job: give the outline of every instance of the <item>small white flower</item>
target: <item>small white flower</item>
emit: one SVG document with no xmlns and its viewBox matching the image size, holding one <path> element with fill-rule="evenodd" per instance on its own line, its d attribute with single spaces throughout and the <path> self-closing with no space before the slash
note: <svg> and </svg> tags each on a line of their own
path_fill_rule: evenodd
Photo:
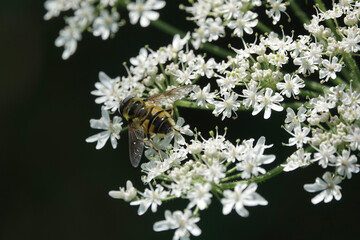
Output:
<svg viewBox="0 0 360 240">
<path fill-rule="evenodd" d="M 232 18 L 237 16 L 241 10 L 242 6 L 243 8 L 243 4 L 241 1 L 235 0 L 226 0 L 228 1 L 224 1 L 223 5 L 221 5 L 219 10 L 222 15 L 224 19 L 228 20 Z"/>
<path fill-rule="evenodd" d="M 289 138 L 289 143 L 285 145 L 288 146 L 292 146 L 296 145 L 296 146 L 298 149 L 303 147 L 303 144 L 307 144 L 310 139 L 310 138 L 306 136 L 309 134 L 310 130 L 310 128 L 304 127 L 302 129 L 300 125 L 293 129 L 294 131 L 294 133 L 293 133 L 288 130 L 286 130 L 287 132 L 293 136 L 294 137 Z"/>
<path fill-rule="evenodd" d="M 110 34 L 115 33 L 118 31 L 119 25 L 118 21 L 120 17 L 119 13 L 117 12 L 113 12 L 110 14 L 108 10 L 104 9 L 100 11 L 100 15 L 94 20 L 93 27 L 93 35 L 96 36 L 101 36 L 103 40 L 105 40 L 109 38 Z"/>
<path fill-rule="evenodd" d="M 188 153 L 194 154 L 198 154 L 203 150 L 203 146 L 201 142 L 197 140 L 191 140 L 191 144 L 188 145 L 187 150 L 190 152 Z"/>
<path fill-rule="evenodd" d="M 235 186 L 234 191 L 228 190 L 224 190 L 224 198 L 220 200 L 223 205 L 223 214 L 226 215 L 230 213 L 233 207 L 239 215 L 246 218 L 249 214 L 248 210 L 244 208 L 247 206 L 266 205 L 269 203 L 261 196 L 255 192 L 257 188 L 257 183 L 252 183 L 249 185 L 240 183 Z"/>
<path fill-rule="evenodd" d="M 236 164 L 236 169 L 242 172 L 241 177 L 244 179 L 248 179 L 252 176 L 258 176 L 260 172 L 260 174 L 265 174 L 266 170 L 260 166 L 264 164 L 269 164 L 275 160 L 275 155 L 267 155 L 263 154 L 266 148 L 272 147 L 272 145 L 265 145 L 266 138 L 263 136 L 258 139 L 258 140 L 255 146 L 253 148 L 253 144 L 254 138 L 243 142 L 244 148 L 242 149 L 243 153 L 240 157 L 240 162 Z"/>
<path fill-rule="evenodd" d="M 319 165 L 320 165 L 324 168 L 326 168 L 329 162 L 334 162 L 335 158 L 336 148 L 332 145 L 325 143 L 327 142 L 322 142 L 320 145 L 319 149 L 313 146 L 314 149 L 318 151 L 315 153 L 314 154 L 314 158 L 311 160 L 312 162 L 319 161 Z"/>
<path fill-rule="evenodd" d="M 222 24 L 223 22 L 221 18 L 217 17 L 216 19 L 211 18 L 207 18 L 205 21 L 205 33 L 208 37 L 208 40 L 209 42 L 218 40 L 219 37 L 223 36 L 225 32 L 224 27 Z"/>
<path fill-rule="evenodd" d="M 117 146 L 117 140 L 120 139 L 120 132 L 122 128 L 122 121 L 121 117 L 117 116 L 114 117 L 113 120 L 110 119 L 108 111 L 103 107 L 101 109 L 102 116 L 99 120 L 93 119 L 90 120 L 90 124 L 91 128 L 106 130 L 104 131 L 89 137 L 86 140 L 86 142 L 97 142 L 96 149 L 100 149 L 105 145 L 106 141 L 110 138 L 111 143 L 114 150 Z"/>
<path fill-rule="evenodd" d="M 309 57 L 298 57 L 293 60 L 294 65 L 299 65 L 299 67 L 297 70 L 297 72 L 306 75 L 304 74 L 314 73 L 316 69 L 317 71 L 318 69 L 318 68 L 317 64 L 315 64 L 313 59 Z"/>
<path fill-rule="evenodd" d="M 100 5 L 105 6 L 114 6 L 116 4 L 118 0 L 100 0 Z"/>
<path fill-rule="evenodd" d="M 129 179 L 126 183 L 126 190 L 122 187 L 119 188 L 119 191 L 111 191 L 109 192 L 109 196 L 116 199 L 122 199 L 127 202 L 129 202 L 135 198 L 137 194 L 137 191 L 133 186 L 132 182 Z"/>
<path fill-rule="evenodd" d="M 224 99 L 221 101 L 216 101 L 213 103 L 215 106 L 215 108 L 212 113 L 216 115 L 220 115 L 221 113 L 223 114 L 222 119 L 223 120 L 226 118 L 224 117 L 230 118 L 233 111 L 236 115 L 236 112 L 240 106 L 240 104 L 237 100 L 238 96 L 235 92 L 233 92 L 230 94 L 229 92 L 225 92 L 224 95 Z"/>
<path fill-rule="evenodd" d="M 59 35 L 55 41 L 55 45 L 58 47 L 64 46 L 64 50 L 62 54 L 62 58 L 65 60 L 69 58 L 76 50 L 77 46 L 77 42 L 81 40 L 82 36 L 81 31 L 74 21 L 70 20 L 73 18 L 69 18 L 67 21 L 68 24 L 64 29 L 60 30 Z"/>
<path fill-rule="evenodd" d="M 309 103 L 313 105 L 313 109 L 314 109 L 313 113 L 329 112 L 329 110 L 335 108 L 337 103 L 327 96 L 323 97 L 324 96 L 317 96 L 319 97 L 310 99 Z"/>
<path fill-rule="evenodd" d="M 285 3 L 282 3 L 282 0 L 267 0 L 267 1 L 270 5 L 271 9 L 270 10 L 266 10 L 266 14 L 271 18 L 273 19 L 273 22 L 272 22 L 274 25 L 279 21 L 281 16 L 281 12 L 285 12 L 286 11 L 286 7 Z"/>
<path fill-rule="evenodd" d="M 190 190 L 192 178 L 191 177 L 187 177 L 183 175 L 182 175 L 178 178 L 180 179 L 172 179 L 176 182 L 172 182 L 170 187 L 171 191 L 171 195 L 176 195 L 174 196 L 179 197 L 183 194 L 186 193 Z"/>
<path fill-rule="evenodd" d="M 360 33 L 359 28 L 354 26 L 355 27 L 348 28 L 345 33 L 347 36 L 343 38 L 341 42 L 340 43 L 341 48 L 343 48 L 345 52 L 349 53 L 353 52 L 355 53 L 359 51 L 360 51 Z M 355 22 L 358 22 L 358 13 L 356 13 L 354 17 L 355 18 Z"/>
<path fill-rule="evenodd" d="M 284 167 L 283 171 L 287 172 L 292 171 L 300 167 L 308 166 L 310 163 L 311 153 L 309 153 L 305 152 L 303 148 L 301 148 L 299 149 L 289 157 L 288 158 L 286 163 L 281 165 Z"/>
<path fill-rule="evenodd" d="M 357 160 L 357 158 L 354 154 L 350 156 L 351 151 L 345 149 L 342 151 L 342 155 L 337 156 L 335 162 L 335 166 L 337 167 L 336 171 L 339 175 L 349 178 L 347 179 L 351 179 L 352 175 L 352 173 L 357 173 L 360 171 L 359 164 L 356 164 Z"/>
<path fill-rule="evenodd" d="M 171 47 L 174 52 L 178 52 L 183 49 L 183 48 L 188 42 L 190 38 L 190 32 L 186 32 L 188 33 L 182 38 L 181 37 L 179 34 L 175 34 L 172 42 Z"/>
<path fill-rule="evenodd" d="M 69 10 L 71 6 L 69 4 L 67 0 L 47 0 L 46 2 L 45 0 L 44 6 L 47 11 L 45 15 L 44 14 L 44 19 L 47 20 L 51 19 L 51 18 L 59 16 L 60 12 Z"/>
<path fill-rule="evenodd" d="M 95 83 L 95 86 L 97 90 L 92 91 L 91 94 L 98 96 L 95 100 L 96 104 L 100 104 L 104 103 L 106 109 L 110 109 L 114 113 L 119 107 L 120 102 L 118 98 L 120 83 L 120 77 L 115 77 L 117 78 L 112 79 L 103 72 L 99 72 L 99 78 L 100 82 Z"/>
<path fill-rule="evenodd" d="M 245 98 L 243 101 L 243 103 L 246 108 L 253 107 L 254 107 L 258 100 L 258 98 L 261 94 L 262 93 L 258 92 L 258 88 L 257 84 L 249 82 L 252 84 L 247 84 L 245 89 L 242 90 L 243 95 L 240 95 Z"/>
<path fill-rule="evenodd" d="M 207 103 L 208 103 L 212 104 L 216 95 L 214 92 L 210 92 L 210 83 L 209 83 L 202 89 L 198 86 L 195 87 L 193 91 L 190 95 L 190 99 L 192 100 L 196 100 L 196 104 L 201 107 L 208 107 Z"/>
<path fill-rule="evenodd" d="M 241 38 L 242 36 L 243 38 L 244 30 L 247 34 L 251 35 L 253 32 L 253 28 L 257 25 L 258 21 L 257 16 L 258 18 L 258 14 L 248 10 L 244 13 L 241 11 L 239 11 L 235 19 L 229 22 L 228 25 L 229 28 L 234 29 L 233 34 Z"/>
<path fill-rule="evenodd" d="M 184 213 L 180 211 L 175 211 L 173 214 L 168 210 L 165 211 L 165 220 L 159 221 L 154 224 L 153 228 L 155 232 L 163 231 L 171 229 L 176 229 L 175 233 L 174 234 L 173 240 L 184 239 L 189 239 L 190 235 L 190 233 L 195 236 L 199 236 L 201 234 L 201 230 L 196 224 L 200 219 L 201 218 L 192 216 L 192 211 L 188 209 L 184 209 Z"/>
<path fill-rule="evenodd" d="M 153 213 L 157 211 L 157 206 L 159 206 L 162 204 L 162 200 L 166 198 L 168 196 L 169 192 L 164 190 L 163 186 L 159 185 L 156 185 L 156 189 L 154 191 L 151 185 L 149 185 L 151 189 L 146 188 L 144 193 L 139 193 L 145 198 L 135 201 L 131 202 L 130 205 L 139 205 L 138 211 L 138 215 L 143 215 L 151 205 L 151 209 Z"/>
<path fill-rule="evenodd" d="M 281 90 L 280 94 L 284 95 L 289 98 L 292 96 L 295 98 L 300 92 L 300 88 L 306 87 L 303 81 L 298 75 L 294 75 L 292 76 L 289 74 L 285 74 L 284 78 L 284 82 L 280 82 L 276 84 L 277 89 Z"/>
<path fill-rule="evenodd" d="M 136 0 L 136 3 L 132 2 L 127 5 L 127 8 L 129 12 L 130 23 L 132 24 L 136 24 L 139 20 L 140 18 L 140 26 L 145 27 L 149 26 L 150 22 L 150 21 L 154 21 L 158 19 L 159 17 L 159 13 L 152 10 L 158 10 L 164 7 L 166 3 L 165 1 L 157 0 L 144 0 Z"/>
<path fill-rule="evenodd" d="M 279 112 L 283 110 L 283 107 L 278 103 L 281 103 L 284 99 L 280 94 L 276 92 L 272 97 L 273 90 L 270 88 L 266 88 L 265 94 L 263 95 L 259 95 L 256 103 L 253 110 L 252 115 L 256 115 L 264 108 L 265 108 L 264 115 L 264 119 L 268 119 L 271 115 L 271 110 L 278 111 L 280 111 Z"/>
<path fill-rule="evenodd" d="M 181 145 L 185 145 L 186 143 L 185 138 L 181 135 L 184 134 L 188 136 L 193 136 L 193 133 L 189 125 L 187 125 L 183 126 L 185 122 L 184 118 L 180 117 L 179 117 L 174 127 L 175 131 L 171 132 L 174 134 L 174 147 L 177 148 Z"/>
<path fill-rule="evenodd" d="M 293 131 L 294 128 L 301 127 L 301 123 L 305 121 L 306 119 L 306 108 L 302 106 L 300 106 L 296 115 L 295 114 L 294 110 L 290 108 L 287 108 L 287 113 L 285 121 L 285 129 L 289 131 Z"/>
<path fill-rule="evenodd" d="M 210 183 L 200 184 L 202 183 L 195 183 L 192 191 L 188 192 L 187 197 L 190 201 L 187 207 L 189 209 L 194 208 L 192 207 L 196 206 L 201 210 L 203 210 L 208 207 L 208 206 L 211 202 L 211 200 L 212 194 L 210 193 L 209 192 L 212 188 Z"/>
<path fill-rule="evenodd" d="M 360 129 L 359 127 L 355 127 L 353 128 L 349 128 L 349 132 L 348 135 L 345 136 L 345 141 L 350 143 L 350 146 L 351 150 L 360 150 Z"/>
<path fill-rule="evenodd" d="M 324 81 L 327 82 L 329 78 L 334 79 L 336 78 L 336 72 L 340 72 L 342 68 L 342 66 L 339 62 L 338 64 L 338 59 L 335 55 L 331 60 L 331 61 L 324 59 L 322 62 L 322 64 L 324 68 L 321 68 L 319 72 L 319 78 L 321 79 L 325 78 Z"/>
<path fill-rule="evenodd" d="M 81 7 L 77 9 L 74 13 L 74 18 L 77 23 L 78 26 L 82 29 L 86 28 L 90 22 L 91 23 L 94 20 L 95 16 L 95 9 L 93 5 L 91 3 L 87 2 L 81 2 Z"/>
<path fill-rule="evenodd" d="M 325 180 L 319 179 L 321 178 L 316 178 L 315 183 L 311 184 L 306 184 L 304 185 L 304 189 L 309 192 L 316 192 L 321 191 L 320 193 L 313 198 L 312 197 L 311 203 L 316 204 L 322 201 L 326 203 L 330 202 L 334 197 L 336 200 L 340 200 L 342 196 L 340 191 L 341 187 L 337 184 L 341 183 L 341 177 L 337 176 L 333 176 L 331 172 L 327 172 L 321 177 Z"/>
<path fill-rule="evenodd" d="M 192 71 L 194 70 L 188 67 L 184 70 L 182 70 L 178 69 L 175 73 L 174 76 L 176 77 L 176 81 L 180 84 L 183 84 L 188 85 L 192 83 L 192 79 L 193 81 L 197 76 L 196 72 Z"/>
<path fill-rule="evenodd" d="M 206 162 L 207 166 L 207 169 L 203 172 L 205 180 L 211 182 L 213 182 L 217 184 L 221 181 L 220 180 L 226 176 L 225 171 L 226 171 L 226 167 L 221 163 L 218 160 L 214 159 L 211 164 L 210 164 Z"/>
</svg>

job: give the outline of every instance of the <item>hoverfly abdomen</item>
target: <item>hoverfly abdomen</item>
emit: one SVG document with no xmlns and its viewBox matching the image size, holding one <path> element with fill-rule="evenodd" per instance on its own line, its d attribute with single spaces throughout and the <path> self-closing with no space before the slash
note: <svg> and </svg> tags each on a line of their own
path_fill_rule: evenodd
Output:
<svg viewBox="0 0 360 240">
<path fill-rule="evenodd" d="M 154 134 L 155 134 L 163 136 L 170 132 L 175 124 L 173 119 L 172 119 L 170 114 L 166 111 L 165 110 L 161 110 L 151 117 L 148 127 L 148 132 L 153 135 Z"/>
<path fill-rule="evenodd" d="M 167 134 L 173 130 L 173 125 L 174 127 L 175 123 L 172 118 L 168 118 L 166 119 L 162 122 L 161 123 L 157 129 L 154 130 L 157 132 L 157 133 L 166 135 Z"/>
</svg>

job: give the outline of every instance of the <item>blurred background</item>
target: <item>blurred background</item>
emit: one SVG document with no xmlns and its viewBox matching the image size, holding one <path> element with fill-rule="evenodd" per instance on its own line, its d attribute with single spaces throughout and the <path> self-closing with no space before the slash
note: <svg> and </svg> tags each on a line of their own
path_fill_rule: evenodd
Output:
<svg viewBox="0 0 360 240">
<path fill-rule="evenodd" d="M 95 150 L 95 144 L 87 144 L 84 139 L 98 132 L 90 128 L 89 119 L 100 117 L 100 106 L 95 104 L 94 96 L 90 95 L 98 78 L 98 71 L 105 71 L 111 78 L 126 74 L 121 63 L 138 54 L 139 49 L 146 44 L 155 49 L 171 42 L 172 37 L 150 27 L 145 29 L 128 25 L 120 29 L 115 38 L 104 41 L 85 33 L 75 54 L 65 61 L 61 59 L 62 49 L 54 46 L 54 42 L 64 24 L 62 17 L 47 21 L 43 21 L 44 9 L 42 0 L 20 0 L 16 1 L 0 1 L 0 74 L 1 121 L 0 200 L 0 239 L 8 240 L 29 239 L 88 239 L 172 239 L 173 231 L 155 233 L 152 229 L 153 223 L 164 218 L 164 209 L 183 209 L 187 203 L 178 200 L 163 204 L 156 213 L 147 212 L 144 216 L 137 216 L 137 208 L 122 201 L 109 198 L 108 192 L 124 185 L 129 178 L 138 189 L 143 189 L 140 170 L 132 167 L 128 159 L 128 146 L 126 134 L 121 136 L 118 149 L 113 150 L 108 143 L 102 150 Z M 306 169 L 283 174 L 259 185 L 258 192 L 269 202 L 269 206 L 249 208 L 250 214 L 249 218 L 242 218 L 234 212 L 227 216 L 222 215 L 221 206 L 215 199 L 208 210 L 201 212 L 201 220 L 198 224 L 202 231 L 201 236 L 193 239 L 271 239 L 311 239 L 317 237 L 331 239 L 356 236 L 360 234 L 358 215 L 360 209 L 359 176 L 354 174 L 353 179 L 342 182 L 343 198 L 338 202 L 334 201 L 328 204 L 311 205 L 310 199 L 315 195 L 303 191 L 303 184 L 312 182 L 324 172 L 317 165 Z M 236 121 L 220 121 L 207 112 L 188 111 L 182 108 L 181 113 L 192 127 L 198 127 L 204 134 L 216 125 L 222 129 L 225 125 L 231 129 L 227 136 L 234 142 L 236 138 L 257 138 L 265 134 L 268 143 L 274 143 L 274 148 L 268 150 L 267 154 L 277 154 L 277 159 L 273 166 L 282 162 L 288 153 L 280 145 L 289 136 L 279 127 L 284 115 L 280 113 L 265 122 L 260 115 L 254 118 L 248 113 L 241 113 Z M 183 13 L 177 10 L 177 6 L 169 1 L 166 9 L 161 11 L 161 18 L 182 29 L 187 28 Z"/>
</svg>

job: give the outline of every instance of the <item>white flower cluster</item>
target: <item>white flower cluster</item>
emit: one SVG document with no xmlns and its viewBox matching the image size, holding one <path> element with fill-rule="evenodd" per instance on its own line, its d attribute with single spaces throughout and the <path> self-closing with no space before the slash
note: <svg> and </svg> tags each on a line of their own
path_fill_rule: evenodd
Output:
<svg viewBox="0 0 360 240">
<path fill-rule="evenodd" d="M 192 34 L 193 41 L 192 42 L 195 48 L 199 48 L 201 43 L 216 41 L 220 38 L 225 36 L 225 28 L 231 29 L 231 34 L 240 38 L 241 38 L 246 34 L 252 35 L 254 31 L 253 29 L 259 23 L 258 18 L 259 14 L 250 10 L 255 10 L 263 4 L 261 0 L 200 0 L 195 2 L 190 6 L 183 6 L 184 10 L 191 15 L 190 19 L 196 23 L 197 27 Z M 274 25 L 280 20 L 281 12 L 285 13 L 286 9 L 286 4 L 281 0 L 267 0 L 265 5 L 268 9 L 265 11 L 267 16 L 272 19 Z"/>
<path fill-rule="evenodd" d="M 328 88 L 323 96 L 310 99 L 308 107 L 301 106 L 296 114 L 291 108 L 287 108 L 287 117 L 285 120 L 285 129 L 292 137 L 289 138 L 288 146 L 296 146 L 297 151 L 290 156 L 284 166 L 284 171 L 292 171 L 299 167 L 303 167 L 316 162 L 323 168 L 335 167 L 331 172 L 327 171 L 323 177 L 324 181 L 317 177 L 315 184 L 306 184 L 304 187 L 306 191 L 312 192 L 321 191 L 318 195 L 313 198 L 312 202 L 316 204 L 322 201 L 327 202 L 331 201 L 334 196 L 337 201 L 341 198 L 340 188 L 339 183 L 346 178 L 350 179 L 353 173 L 358 173 L 360 170 L 355 153 L 360 150 L 360 129 L 356 121 L 360 118 L 360 94 L 350 88 L 345 90 L 345 85 Z M 313 153 L 307 151 L 306 145 L 310 146 L 314 151 Z"/>
<path fill-rule="evenodd" d="M 220 199 L 223 206 L 223 214 L 227 215 L 234 209 L 241 217 L 246 217 L 250 214 L 245 207 L 261 205 L 267 205 L 267 201 L 256 192 L 257 184 L 246 180 L 267 172 L 262 166 L 275 160 L 275 155 L 265 155 L 264 151 L 272 145 L 265 145 L 265 138 L 261 137 L 254 145 L 254 139 L 245 140 L 234 145 L 216 131 L 216 133 L 211 132 L 210 138 L 206 139 L 196 134 L 190 144 L 180 145 L 176 148 L 169 146 L 168 142 L 164 144 L 158 144 L 157 147 L 161 147 L 163 161 L 159 161 L 159 151 L 153 151 L 152 155 L 145 154 L 150 161 L 141 165 L 142 169 L 145 173 L 141 180 L 150 186 L 142 192 L 135 189 L 129 181 L 126 189 L 121 187 L 119 191 L 110 191 L 109 195 L 114 198 L 123 199 L 133 205 L 139 205 L 138 214 L 142 215 L 150 208 L 152 212 L 156 212 L 158 207 L 165 201 L 176 198 L 182 198 L 189 201 L 184 211 L 176 211 L 172 213 L 168 210 L 165 211 L 165 219 L 154 224 L 154 231 L 161 231 L 171 229 L 176 229 L 174 239 L 181 239 L 187 237 L 191 234 L 195 236 L 200 235 L 201 231 L 195 223 L 199 221 L 199 210 L 204 210 L 209 207 L 214 196 Z M 157 184 L 154 189 L 151 183 L 154 180 L 161 180 L 161 184 Z M 230 181 L 237 178 L 245 180 L 237 182 Z"/>
<path fill-rule="evenodd" d="M 65 47 L 62 56 L 64 60 L 69 58 L 77 50 L 77 42 L 82 39 L 82 32 L 87 31 L 91 32 L 95 36 L 100 36 L 104 41 L 115 34 L 125 21 L 121 19 L 117 7 L 127 7 L 131 24 L 137 24 L 140 18 L 140 25 L 143 27 L 147 27 L 150 23 L 150 21 L 156 21 L 159 17 L 159 13 L 153 10 L 159 10 L 165 6 L 165 1 L 159 0 L 136 0 L 136 2 L 127 4 L 121 0 L 48 0 L 43 4 L 47 11 L 44 17 L 45 21 L 58 16 L 63 12 L 72 10 L 74 15 L 65 17 L 66 26 L 60 31 L 58 38 L 54 41 L 57 47 Z"/>
<path fill-rule="evenodd" d="M 148 161 L 142 164 L 142 181 L 149 186 L 142 191 L 137 189 L 128 181 L 125 188 L 109 192 L 110 197 L 124 200 L 138 206 L 138 214 L 143 215 L 149 208 L 154 213 L 164 201 L 177 198 L 187 199 L 185 210 L 165 211 L 165 219 L 154 224 L 154 231 L 175 230 L 173 239 L 188 239 L 190 235 L 199 236 L 201 231 L 197 224 L 200 220 L 200 211 L 206 210 L 215 198 L 221 202 L 223 215 L 229 214 L 233 209 L 243 218 L 249 215 L 247 207 L 259 205 L 267 205 L 267 201 L 256 192 L 257 184 L 283 171 L 289 172 L 316 163 L 327 169 L 321 178 L 316 178 L 315 183 L 303 185 L 307 192 L 321 192 L 312 199 L 313 204 L 341 199 L 340 184 L 342 180 L 349 179 L 360 170 L 357 158 L 360 148 L 360 72 L 355 60 L 360 49 L 360 6 L 359 1 L 347 0 L 332 4 L 332 8 L 327 11 L 316 5 L 316 12 L 304 27 L 308 34 L 296 36 L 294 31 L 289 35 L 271 32 L 257 34 L 255 28 L 260 22 L 258 17 L 262 8 L 275 26 L 289 6 L 293 6 L 297 1 L 267 0 L 199 0 L 189 2 L 187 6 L 180 5 L 196 24 L 196 28 L 183 36 L 175 35 L 171 44 L 155 50 L 148 47 L 140 49 L 138 56 L 131 58 L 128 65 L 124 64 L 128 75 L 111 78 L 101 71 L 93 93 L 96 97 L 95 102 L 101 105 L 101 119 L 90 121 L 90 127 L 102 131 L 86 139 L 87 142 L 97 142 L 96 149 L 102 148 L 109 138 L 113 148 L 117 147 L 123 127 L 122 119 L 117 113 L 123 100 L 130 95 L 145 99 L 156 94 L 181 86 L 192 87 L 187 97 L 174 102 L 170 100 L 160 103 L 167 109 L 174 107 L 176 124 L 172 133 L 162 137 L 155 134 L 145 144 L 145 156 Z M 275 161 L 275 155 L 264 154 L 265 150 L 273 146 L 265 144 L 265 137 L 238 141 L 234 144 L 217 132 L 211 132 L 209 139 L 198 133 L 194 133 L 177 112 L 178 107 L 208 110 L 221 119 L 236 118 L 239 111 L 250 111 L 253 116 L 263 112 L 264 119 L 268 119 L 276 112 L 286 111 L 284 129 L 291 135 L 285 145 L 296 149 L 284 163 L 270 171 L 265 170 L 264 166 Z M 62 58 L 67 58 L 74 52 L 84 30 L 89 29 L 95 35 L 106 39 L 117 31 L 121 21 L 116 9 L 120 1 L 112 0 L 73 1 L 59 0 L 49 0 L 44 4 L 48 11 L 46 19 L 57 16 L 63 11 L 74 10 L 74 16 L 66 19 L 68 25 L 61 32 L 55 45 L 66 47 Z M 160 16 L 156 11 L 164 7 L 166 1 L 156 0 L 137 0 L 126 5 L 131 24 L 139 23 L 144 27 Z M 203 43 L 215 42 L 229 30 L 241 46 L 231 47 L 231 52 L 218 48 L 208 48 L 210 52 L 215 49 L 228 53 L 226 60 L 219 60 L 198 52 Z M 255 36 L 252 43 L 245 42 L 244 34 Z"/>
</svg>

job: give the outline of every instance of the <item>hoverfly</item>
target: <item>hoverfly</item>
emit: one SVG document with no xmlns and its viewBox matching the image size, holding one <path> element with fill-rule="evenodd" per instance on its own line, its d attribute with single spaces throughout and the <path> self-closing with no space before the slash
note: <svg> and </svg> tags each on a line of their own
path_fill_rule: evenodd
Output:
<svg viewBox="0 0 360 240">
<path fill-rule="evenodd" d="M 186 96 L 194 87 L 193 85 L 188 85 L 175 88 L 150 97 L 146 99 L 137 98 L 132 96 L 128 96 L 121 102 L 119 110 L 120 112 L 128 122 L 129 148 L 130 163 L 135 167 L 139 165 L 144 148 L 144 140 L 146 139 L 150 140 L 150 136 L 155 135 L 162 137 L 174 130 L 175 122 L 172 117 L 172 112 L 168 113 L 171 109 L 165 109 L 161 107 L 167 103 L 172 103 Z"/>
</svg>

